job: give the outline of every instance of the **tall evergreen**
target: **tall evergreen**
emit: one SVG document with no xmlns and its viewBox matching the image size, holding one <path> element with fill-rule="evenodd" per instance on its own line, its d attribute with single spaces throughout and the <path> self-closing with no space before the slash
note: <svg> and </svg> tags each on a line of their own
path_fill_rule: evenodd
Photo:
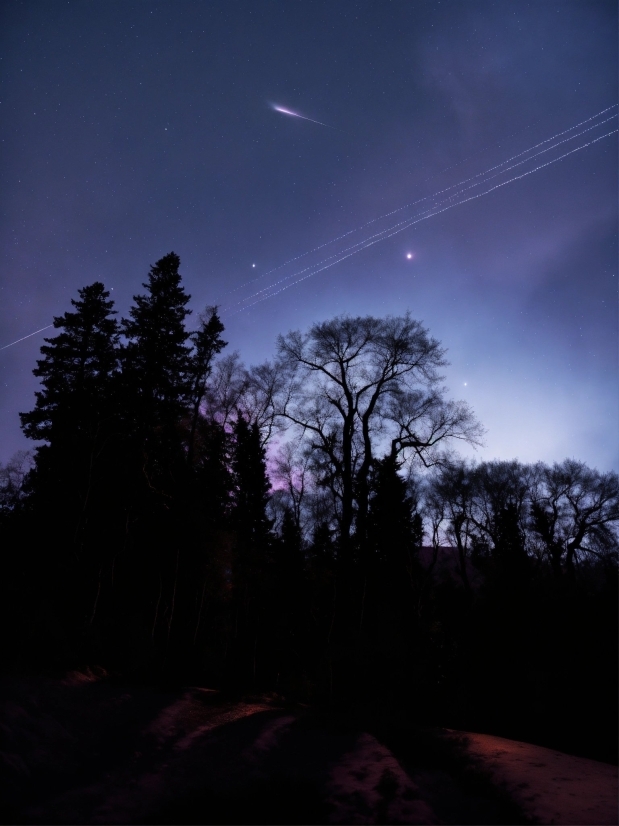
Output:
<svg viewBox="0 0 619 826">
<path fill-rule="evenodd" d="M 356 665 L 366 677 L 369 686 L 381 673 L 395 681 L 410 673 L 413 655 L 418 646 L 418 636 L 420 596 L 420 574 L 418 553 L 422 535 L 419 515 L 414 510 L 414 502 L 408 491 L 406 482 L 398 472 L 399 464 L 393 455 L 388 455 L 381 460 L 375 460 L 370 479 L 370 498 L 367 540 L 368 547 L 365 562 L 359 626 L 364 653 Z"/>
<path fill-rule="evenodd" d="M 54 327 L 61 332 L 55 337 L 47 339 L 34 374 L 41 379 L 42 389 L 37 393 L 34 410 L 21 414 L 23 431 L 29 438 L 46 440 L 36 451 L 35 469 L 30 481 L 32 511 L 35 518 L 21 526 L 24 545 L 34 553 L 44 544 L 50 553 L 40 555 L 31 573 L 34 601 L 48 605 L 47 622 L 61 629 L 62 643 L 57 649 L 76 652 L 85 629 L 91 624 L 99 602 L 106 550 L 113 545 L 105 537 L 115 520 L 114 505 L 110 497 L 116 472 L 112 449 L 118 430 L 115 392 L 118 360 L 118 328 L 109 294 L 101 283 L 97 282 L 80 290 L 78 299 L 71 302 L 75 310 L 54 319 Z"/>
<path fill-rule="evenodd" d="M 188 449 L 188 462 L 191 466 L 194 456 L 195 440 L 200 414 L 200 407 L 206 391 L 207 382 L 212 370 L 214 357 L 228 344 L 221 337 L 224 327 L 218 315 L 216 307 L 210 307 L 199 317 L 200 325 L 197 331 L 193 332 L 190 337 L 195 349 L 191 357 L 189 377 L 190 384 L 189 401 L 191 412 L 191 419 Z"/>
<path fill-rule="evenodd" d="M 286 688 L 286 676 L 293 684 L 299 681 L 306 669 L 308 638 L 309 597 L 305 572 L 305 561 L 302 535 L 299 526 L 291 509 L 287 507 L 284 511 L 279 536 L 274 543 L 273 563 L 274 571 L 270 619 L 273 650 L 273 668 L 279 682 Z"/>
<path fill-rule="evenodd" d="M 127 341 L 123 351 L 123 376 L 129 403 L 127 412 L 130 426 L 134 432 L 150 433 L 159 429 L 166 431 L 175 426 L 185 412 L 189 390 L 190 348 L 188 344 L 189 334 L 185 328 L 185 319 L 191 312 L 186 306 L 190 298 L 181 285 L 180 260 L 172 251 L 151 267 L 147 283 L 143 284 L 148 293 L 134 296 L 135 305 L 129 310 L 129 318 L 122 321 L 122 329 Z"/>
<path fill-rule="evenodd" d="M 394 457 L 390 455 L 383 459 L 375 460 L 371 480 L 371 494 L 369 515 L 368 536 L 371 553 L 380 560 L 394 567 L 402 566 L 406 569 L 412 570 L 415 553 L 421 544 L 422 536 L 422 527 L 419 515 L 413 512 L 413 502 L 408 493 L 405 480 L 398 474 L 398 464 Z"/>
<path fill-rule="evenodd" d="M 47 443 L 37 448 L 34 492 L 57 515 L 83 509 L 90 496 L 98 465 L 104 460 L 103 449 L 115 427 L 115 400 L 113 390 L 118 364 L 118 326 L 109 293 L 99 281 L 78 291 L 80 299 L 71 301 L 75 310 L 54 319 L 54 327 L 61 332 L 53 338 L 46 338 L 34 373 L 41 381 L 42 389 L 36 393 L 36 404 L 32 411 L 20 414 L 23 432 L 33 440 L 43 440 Z"/>
<path fill-rule="evenodd" d="M 110 408 L 110 387 L 118 362 L 118 324 L 114 318 L 113 301 L 109 300 L 109 293 L 99 281 L 78 291 L 80 299 L 70 301 L 76 310 L 54 318 L 53 325 L 61 333 L 53 338 L 45 338 L 46 344 L 40 348 L 44 358 L 37 361 L 37 367 L 33 372 L 41 381 L 43 390 L 36 392 L 36 404 L 32 411 L 20 414 L 23 431 L 28 438 L 46 441 L 53 446 L 60 440 L 87 434 L 92 435 Z"/>
<path fill-rule="evenodd" d="M 237 681 L 256 683 L 263 671 L 264 644 L 269 645 L 266 617 L 269 600 L 269 571 L 273 537 L 271 533 L 272 523 L 267 514 L 270 485 L 267 474 L 265 451 L 260 441 L 260 433 L 256 424 L 249 424 L 240 413 L 233 427 L 232 469 L 234 478 L 234 504 L 231 521 L 234 535 L 233 596 L 233 621 L 234 633 L 230 668 Z"/>
<path fill-rule="evenodd" d="M 272 522 L 268 517 L 266 510 L 269 499 L 270 487 L 266 466 L 266 454 L 260 440 L 260 434 L 257 424 L 249 424 L 243 416 L 239 415 L 234 425 L 234 436 L 233 469 L 235 480 L 235 525 L 241 542 L 259 548 L 270 542 Z"/>
<path fill-rule="evenodd" d="M 180 258 L 173 251 L 151 266 L 144 294 L 136 295 L 128 317 L 122 320 L 122 331 L 126 340 L 122 350 L 121 406 L 125 433 L 124 449 L 118 458 L 118 495 L 126 528 L 122 540 L 123 550 L 115 567 L 116 600 L 124 615 L 125 638 L 134 640 L 124 656 L 146 668 L 166 662 L 179 618 L 180 579 L 185 566 L 184 527 L 186 520 L 184 467 L 184 430 L 187 420 L 190 356 L 189 334 L 185 327 L 189 297 L 181 284 Z"/>
</svg>

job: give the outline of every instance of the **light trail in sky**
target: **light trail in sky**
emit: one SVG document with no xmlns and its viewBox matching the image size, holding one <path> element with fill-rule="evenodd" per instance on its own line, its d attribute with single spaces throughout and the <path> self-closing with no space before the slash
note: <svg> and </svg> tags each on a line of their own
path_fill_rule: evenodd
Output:
<svg viewBox="0 0 619 826">
<path fill-rule="evenodd" d="M 10 347 L 45 330 L 51 328 L 53 325 L 53 323 L 42 328 L 12 342 L 0 348 L 0 352 L 1 351 Z"/>
<path fill-rule="evenodd" d="M 614 129 L 547 162 L 498 184 L 483 192 L 475 194 L 437 210 L 407 222 L 402 222 L 405 226 L 399 226 L 388 234 L 368 241 L 365 245 L 336 259 L 316 269 L 293 282 L 282 287 L 229 314 L 235 315 L 294 286 L 324 270 L 381 241 L 393 236 L 422 221 L 453 208 L 486 195 L 502 187 L 528 176 L 604 139 L 612 134 L 616 134 L 619 130 Z"/>
<path fill-rule="evenodd" d="M 605 108 L 605 109 L 569 128 L 561 131 L 525 150 L 486 170 L 439 191 L 406 204 L 360 225 L 332 239 L 317 246 L 310 250 L 292 258 L 256 277 L 246 281 L 226 293 L 227 295 L 242 289 L 250 284 L 262 279 L 286 266 L 345 238 L 373 224 L 427 200 L 433 199 L 439 195 L 461 186 L 470 181 L 483 176 L 515 160 L 552 141 L 593 121 L 613 109 L 617 108 L 618 103 Z M 607 121 L 601 121 L 596 126 Z"/>
<path fill-rule="evenodd" d="M 243 304 L 261 294 L 270 290 L 286 281 L 323 264 L 330 260 L 339 256 L 344 252 L 360 247 L 364 248 L 371 239 L 377 238 L 380 240 L 379 236 L 391 237 L 386 233 L 391 233 L 399 227 L 403 227 L 403 225 L 410 226 L 410 221 L 416 218 L 422 218 L 427 216 L 439 207 L 455 198 L 461 197 L 462 194 L 473 187 L 482 185 L 495 178 L 500 176 L 513 169 L 529 161 L 538 156 L 554 149 L 558 146 L 568 141 L 580 137 L 600 125 L 614 119 L 615 115 L 575 135 L 558 142 L 553 145 L 534 154 L 523 160 L 509 166 L 497 173 L 474 183 L 438 202 L 428 209 L 414 216 L 410 216 L 396 224 L 382 230 L 350 246 L 343 249 L 321 261 L 313 264 L 297 272 L 290 274 L 279 280 L 237 302 L 233 306 Z M 488 170 L 484 173 L 480 173 L 472 178 L 467 179 L 468 182 L 481 175 L 485 174 L 493 170 Z M 455 187 L 450 187 L 446 190 L 442 190 L 443 193 Z M 498 169 L 497 165 L 491 169 Z M 435 193 L 434 197 L 441 193 Z M 521 157 L 519 155 L 514 157 Z M 421 200 L 428 200 L 426 198 Z"/>
<path fill-rule="evenodd" d="M 301 115 L 295 112 L 279 106 L 273 104 L 272 108 L 276 111 L 283 114 L 294 117 L 306 120 L 326 127 L 338 131 L 344 131 L 337 128 L 324 123 Z"/>
<path fill-rule="evenodd" d="M 411 221 L 415 224 L 418 220 L 422 220 L 436 213 L 437 208 L 446 204 L 456 198 L 460 198 L 467 191 L 475 187 L 483 185 L 497 177 L 501 176 L 517 167 L 529 162 L 534 158 L 553 150 L 559 146 L 567 142 L 578 138 L 595 128 L 614 119 L 615 115 L 613 115 L 576 134 L 555 143 L 551 146 L 538 151 L 528 157 L 502 169 L 493 175 L 488 176 L 488 173 L 500 168 L 510 161 L 529 153 L 534 149 L 547 143 L 549 139 L 542 142 L 531 148 L 484 172 L 467 179 L 460 183 L 420 200 L 428 200 L 429 197 L 433 198 L 463 184 L 472 181 L 469 185 L 450 195 L 446 198 L 433 204 L 430 208 L 414 216 L 410 216 L 405 219 L 370 236 L 318 262 L 286 276 L 230 306 L 232 307 L 244 304 L 254 298 L 273 289 L 273 288 L 314 268 L 321 267 L 318 271 L 325 268 L 320 266 L 325 264 L 335 258 L 358 247 L 365 249 L 369 244 L 369 242 L 376 243 L 375 239 L 382 240 L 381 236 L 386 238 L 412 225 Z M 477 181 L 475 179 L 485 175 L 486 177 L 481 180 Z M 566 134 L 569 130 L 565 130 L 562 134 Z M 458 201 L 454 206 L 464 201 Z M 394 213 L 390 213 L 386 216 L 382 216 L 383 218 Z M 541 169 L 543 165 L 536 168 Z M 513 178 L 510 180 L 517 180 L 517 178 Z M 253 303 L 246 306 L 252 306 Z"/>
<path fill-rule="evenodd" d="M 295 285 L 363 250 L 441 212 L 487 194 L 507 184 L 522 178 L 597 142 L 618 131 L 614 130 L 529 171 L 494 186 L 484 192 L 450 203 L 454 199 L 460 198 L 464 192 L 476 186 L 480 186 L 530 160 L 584 134 L 613 119 L 615 115 L 598 122 L 579 133 L 537 152 L 535 150 L 599 118 L 618 106 L 614 104 L 581 122 L 550 137 L 488 169 L 448 187 L 379 216 L 277 266 L 257 278 L 251 279 L 228 293 L 235 292 L 296 261 L 347 237 L 377 222 L 425 201 L 430 201 L 452 190 L 457 190 L 443 200 L 433 204 L 430 208 L 376 233 L 314 264 L 308 266 L 277 281 L 228 307 L 229 315 L 234 315 Z M 54 326 L 50 324 L 1 347 L 0 352 Z M 308 120 L 313 120 L 279 107 L 274 107 L 278 111 Z M 272 292 L 272 290 L 292 278 L 296 280 Z M 530 156 L 510 166 L 505 166 L 525 155 Z M 489 177 L 485 177 L 496 170 L 502 170 Z M 458 191 L 467 182 L 471 185 Z M 240 304 L 246 305 L 235 309 Z M 320 125 L 329 126 L 317 121 Z"/>
</svg>

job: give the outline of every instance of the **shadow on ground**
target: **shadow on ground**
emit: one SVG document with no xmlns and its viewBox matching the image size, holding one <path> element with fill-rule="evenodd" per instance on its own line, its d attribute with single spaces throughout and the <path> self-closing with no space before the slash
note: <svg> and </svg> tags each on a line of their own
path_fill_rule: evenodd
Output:
<svg viewBox="0 0 619 826">
<path fill-rule="evenodd" d="M 205 689 L 162 690 L 151 687 L 121 685 L 90 675 L 77 675 L 65 680 L 22 678 L 1 683 L 2 774 L 0 791 L 5 805 L 3 823 L 204 823 L 303 823 L 510 824 L 530 822 L 520 808 L 468 759 L 459 740 L 398 725 L 398 720 L 379 721 L 286 707 L 262 697 L 231 701 Z"/>
</svg>

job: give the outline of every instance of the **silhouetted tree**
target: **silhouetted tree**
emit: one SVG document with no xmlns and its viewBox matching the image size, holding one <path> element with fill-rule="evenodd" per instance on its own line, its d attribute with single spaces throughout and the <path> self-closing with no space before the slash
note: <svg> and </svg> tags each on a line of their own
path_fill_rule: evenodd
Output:
<svg viewBox="0 0 619 826">
<path fill-rule="evenodd" d="M 423 532 L 420 515 L 414 509 L 414 503 L 407 489 L 406 480 L 400 476 L 398 463 L 391 454 L 381 460 L 375 460 L 370 479 L 370 497 L 368 527 L 368 545 L 371 553 L 383 562 L 400 569 L 400 574 L 412 577 L 416 561 L 415 557 L 422 542 Z"/>
<path fill-rule="evenodd" d="M 144 664 L 149 658 L 165 657 L 178 611 L 178 585 L 183 566 L 183 535 L 185 480 L 185 439 L 189 388 L 189 334 L 185 328 L 189 297 L 182 287 L 178 255 L 170 252 L 151 267 L 144 294 L 134 296 L 134 303 L 122 325 L 125 343 L 121 351 L 121 376 L 118 392 L 123 428 L 123 439 L 117 449 L 115 489 L 117 502 L 114 509 L 120 523 L 117 554 L 113 564 L 114 599 L 117 618 L 123 617 L 124 633 L 115 643 L 118 650 L 125 648 L 125 659 Z"/>
<path fill-rule="evenodd" d="M 234 506 L 234 522 L 238 533 L 243 542 L 259 546 L 270 541 L 272 524 L 266 510 L 269 499 L 270 485 L 267 473 L 265 451 L 261 444 L 259 430 L 257 424 L 249 424 L 245 418 L 239 415 L 234 425 L 233 436 L 234 442 L 232 464 L 235 481 Z"/>
<path fill-rule="evenodd" d="M 28 489 L 28 477 L 33 465 L 33 458 L 31 452 L 22 450 L 17 452 L 6 464 L 0 463 L 0 519 L 19 513 L 26 500 Z"/>
<path fill-rule="evenodd" d="M 433 525 L 433 543 L 437 552 L 441 550 L 441 546 L 450 546 L 455 548 L 457 557 L 457 572 L 467 592 L 471 594 L 471 586 L 469 574 L 469 562 L 473 548 L 476 544 L 477 538 L 472 518 L 475 490 L 474 469 L 466 462 L 459 460 L 453 460 L 442 464 L 430 478 L 426 498 L 430 513 L 430 520 Z"/>
<path fill-rule="evenodd" d="M 118 361 L 118 327 L 109 293 L 99 281 L 78 291 L 80 299 L 71 301 L 76 310 L 54 318 L 53 326 L 61 331 L 56 337 L 44 339 L 48 343 L 40 348 L 44 358 L 38 361 L 33 374 L 40 379 L 43 389 L 36 392 L 36 405 L 32 411 L 20 414 L 23 431 L 28 438 L 47 441 L 51 446 L 63 439 L 84 435 L 91 439 L 110 407 L 110 386 Z"/>
<path fill-rule="evenodd" d="M 118 367 L 118 327 L 109 293 L 99 281 L 79 291 L 79 300 L 71 300 L 74 310 L 54 319 L 54 327 L 61 332 L 53 338 L 47 338 L 34 373 L 41 381 L 42 389 L 36 393 L 36 405 L 32 411 L 21 414 L 23 431 L 29 438 L 46 441 L 35 451 L 35 468 L 29 479 L 34 520 L 24 527 L 31 547 L 43 543 L 54 551 L 41 557 L 35 576 L 38 580 L 39 596 L 54 605 L 55 621 L 61 616 L 68 646 L 76 646 L 81 635 L 90 622 L 98 601 L 103 549 L 110 519 L 108 494 L 111 446 L 118 434 L 118 416 L 114 389 Z"/>
<path fill-rule="evenodd" d="M 221 337 L 224 327 L 217 313 L 217 307 L 210 307 L 199 317 L 200 325 L 197 331 L 193 332 L 190 336 L 194 349 L 190 359 L 189 376 L 191 384 L 189 394 L 189 401 L 191 416 L 191 420 L 188 447 L 188 464 L 192 465 L 196 431 L 200 415 L 200 410 L 207 388 L 207 383 L 212 371 L 214 358 L 228 344 Z"/>
<path fill-rule="evenodd" d="M 128 411 L 131 429 L 141 433 L 167 435 L 174 430 L 185 413 L 191 386 L 189 333 L 185 329 L 185 319 L 191 312 L 186 306 L 190 298 L 181 285 L 180 258 L 173 253 L 169 253 L 152 266 L 147 282 L 143 284 L 147 291 L 145 295 L 134 295 L 135 305 L 129 310 L 129 318 L 122 321 L 122 329 L 127 341 L 122 354 L 124 380 L 130 403 Z"/>
<path fill-rule="evenodd" d="M 617 559 L 617 542 L 616 525 L 619 521 L 619 476 L 614 472 L 602 473 L 574 460 L 566 460 L 550 467 L 539 464 L 535 467 L 535 478 L 530 487 L 531 506 L 531 528 L 552 568 L 556 577 L 561 577 L 564 572 L 573 577 L 577 561 L 588 559 L 602 559 L 611 556 Z"/>
<path fill-rule="evenodd" d="M 355 318 L 344 316 L 312 326 L 308 333 L 292 332 L 278 339 L 278 370 L 290 379 L 274 397 L 275 411 L 279 417 L 294 425 L 310 444 L 315 456 L 315 471 L 322 485 L 331 492 L 340 530 L 341 552 L 346 560 L 351 554 L 350 540 L 355 522 L 357 537 L 365 536 L 369 499 L 369 474 L 380 445 L 389 444 L 389 456 L 403 464 L 415 458 L 426 464 L 434 462 L 439 447 L 452 438 L 475 443 L 482 431 L 464 402 L 454 403 L 446 399 L 438 370 L 445 365 L 444 351 L 421 324 L 407 316 L 380 319 L 371 317 Z"/>
<path fill-rule="evenodd" d="M 264 612 L 268 591 L 268 573 L 272 547 L 272 523 L 267 514 L 270 486 L 266 468 L 265 451 L 261 444 L 259 428 L 256 423 L 250 425 L 240 413 L 234 424 L 232 436 L 233 443 L 231 464 L 234 482 L 233 505 L 231 523 L 234 533 L 234 566 L 233 570 L 235 643 L 237 672 L 240 679 L 256 681 L 258 664 L 262 652 L 259 646 L 266 630 L 264 626 Z"/>
<path fill-rule="evenodd" d="M 45 443 L 36 449 L 33 472 L 23 455 L 0 467 L 0 604 L 5 613 L 0 629 L 6 662 L 63 666 L 94 662 L 125 673 L 138 671 L 241 689 L 251 685 L 340 702 L 362 698 L 391 704 L 395 697 L 433 715 L 437 724 L 486 729 L 525 739 L 546 731 L 555 746 L 569 733 L 612 752 L 607 731 L 616 711 L 616 590 L 619 478 L 571 460 L 550 467 L 509 462 L 467 462 L 441 452 L 450 439 L 477 442 L 481 432 L 466 405 L 448 401 L 438 371 L 445 363 L 443 349 L 412 318 L 338 318 L 280 338 L 277 360 L 246 371 L 237 355 L 221 358 L 223 326 L 215 308 L 207 309 L 194 333 L 187 333 L 188 297 L 182 287 L 178 257 L 171 252 L 152 267 L 146 285 L 119 331 L 108 292 L 98 283 L 82 289 L 70 312 L 54 320 L 58 335 L 46 340 L 35 373 L 42 381 L 34 409 L 21 415 L 25 434 Z M 432 562 L 419 564 L 424 526 L 432 543 Z M 431 469 L 413 485 L 414 463 Z M 276 490 L 271 493 L 267 467 L 272 471 Z"/>
<path fill-rule="evenodd" d="M 283 513 L 279 534 L 273 541 L 271 585 L 272 591 L 272 600 L 269 613 L 270 617 L 270 627 L 269 636 L 273 639 L 274 648 L 273 669 L 285 685 L 289 678 L 298 680 L 303 672 L 307 657 L 307 622 L 309 609 L 305 565 L 305 559 L 302 536 L 292 510 L 287 506 Z"/>
<path fill-rule="evenodd" d="M 118 327 L 109 293 L 99 281 L 79 291 L 79 299 L 70 301 L 76 310 L 54 319 L 54 327 L 61 331 L 55 338 L 45 338 L 46 344 L 41 349 L 44 358 L 38 361 L 34 373 L 41 381 L 42 389 L 36 393 L 36 404 L 32 411 L 20 414 L 23 431 L 28 438 L 46 441 L 35 452 L 35 471 L 32 483 L 33 492 L 54 521 L 70 519 L 73 523 L 73 532 L 63 540 L 73 542 L 94 504 L 93 487 L 100 483 L 101 466 L 105 463 L 110 440 L 117 430 L 116 398 L 113 390 L 118 368 Z"/>
</svg>

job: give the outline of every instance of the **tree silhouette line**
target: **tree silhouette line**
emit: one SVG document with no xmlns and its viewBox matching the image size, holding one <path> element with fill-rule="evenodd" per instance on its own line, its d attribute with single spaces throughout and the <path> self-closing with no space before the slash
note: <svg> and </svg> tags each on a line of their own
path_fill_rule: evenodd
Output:
<svg viewBox="0 0 619 826">
<path fill-rule="evenodd" d="M 247 370 L 236 355 L 225 355 L 224 328 L 215 306 L 204 309 L 193 330 L 178 257 L 172 252 L 156 262 L 126 318 L 119 321 L 108 291 L 99 281 L 80 290 L 71 310 L 53 320 L 56 335 L 46 338 L 34 375 L 41 381 L 33 410 L 20 414 L 24 434 L 39 443 L 32 454 L 20 453 L 0 469 L 4 671 L 38 671 L 97 665 L 125 678 L 191 680 L 233 691 L 274 691 L 292 699 L 331 704 L 370 703 L 405 708 L 426 722 L 499 732 L 611 759 L 616 756 L 617 592 L 619 478 L 570 459 L 555 465 L 464 461 L 453 450 L 459 441 L 479 445 L 484 431 L 466 404 L 450 400 L 439 370 L 446 365 L 444 348 L 410 315 L 383 318 L 342 316 L 279 337 L 275 359 Z"/>
</svg>

